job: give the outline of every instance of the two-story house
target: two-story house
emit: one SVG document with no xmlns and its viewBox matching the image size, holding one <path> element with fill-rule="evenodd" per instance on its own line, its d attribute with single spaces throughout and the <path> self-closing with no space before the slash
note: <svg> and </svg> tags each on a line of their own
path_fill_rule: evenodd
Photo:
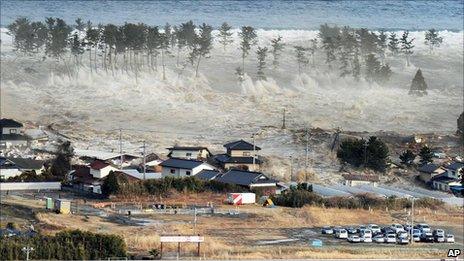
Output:
<svg viewBox="0 0 464 261">
<path fill-rule="evenodd" d="M 225 169 L 238 168 L 246 170 L 254 171 L 259 170 L 260 166 L 262 162 L 256 154 L 261 148 L 257 146 L 243 140 L 231 142 L 223 145 L 226 149 L 226 153 L 217 155 L 215 157 L 216 162 L 218 162 L 221 167 Z"/>
<path fill-rule="evenodd" d="M 464 163 L 456 161 L 445 167 L 447 172 L 447 176 L 451 178 L 458 179 L 460 180 L 462 178 L 462 174 L 461 171 L 464 167 Z"/>
<path fill-rule="evenodd" d="M 171 158 L 164 161 L 159 165 L 162 167 L 162 177 L 174 177 L 179 178 L 184 177 L 193 176 L 203 170 L 213 170 L 214 167 L 207 163 L 202 161 L 196 160 L 183 159 L 175 158 Z"/>
<path fill-rule="evenodd" d="M 28 140 L 27 136 L 23 135 L 22 132 L 23 124 L 14 120 L 10 119 L 2 118 L 4 119 L 0 119 L 0 147 L 8 148 L 14 146 L 28 146 Z"/>
<path fill-rule="evenodd" d="M 110 164 L 106 162 L 98 160 L 95 160 L 89 165 L 90 169 L 90 174 L 94 177 L 92 178 L 100 179 L 105 177 L 112 171 L 114 171 L 119 170 Z"/>
<path fill-rule="evenodd" d="M 180 146 L 174 146 L 170 148 L 166 148 L 169 150 L 168 158 L 173 158 L 192 159 L 203 160 L 207 159 L 212 155 L 210 152 L 207 147 L 200 147 Z"/>
</svg>

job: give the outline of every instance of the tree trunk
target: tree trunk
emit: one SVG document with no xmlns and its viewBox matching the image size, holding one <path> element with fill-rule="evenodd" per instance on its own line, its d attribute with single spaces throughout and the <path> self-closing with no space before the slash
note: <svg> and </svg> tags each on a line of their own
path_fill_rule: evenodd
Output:
<svg viewBox="0 0 464 261">
<path fill-rule="evenodd" d="M 195 77 L 198 77 L 198 74 L 200 62 L 202 55 L 199 55 L 198 62 L 197 60 L 196 70 Z"/>
<path fill-rule="evenodd" d="M 164 50 L 161 51 L 162 59 L 163 74 L 163 80 L 166 80 L 165 71 L 165 67 L 164 54 Z"/>
</svg>

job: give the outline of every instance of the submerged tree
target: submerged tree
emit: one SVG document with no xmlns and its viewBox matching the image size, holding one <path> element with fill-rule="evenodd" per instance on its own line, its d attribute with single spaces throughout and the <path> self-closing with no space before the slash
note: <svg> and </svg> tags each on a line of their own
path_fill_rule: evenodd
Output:
<svg viewBox="0 0 464 261">
<path fill-rule="evenodd" d="M 268 52 L 268 48 L 266 47 L 258 47 L 256 52 L 258 61 L 258 66 L 257 75 L 259 80 L 265 80 L 266 78 L 264 73 L 265 65 L 266 67 L 266 62 L 265 60 Z"/>
<path fill-rule="evenodd" d="M 196 37 L 195 42 L 191 55 L 197 59 L 196 69 L 195 72 L 195 76 L 198 77 L 198 72 L 201 59 L 207 57 L 208 53 L 209 54 L 212 47 L 212 43 L 213 39 L 211 34 L 212 32 L 212 26 L 211 26 L 204 23 L 203 24 L 199 26 L 199 35 Z"/>
<path fill-rule="evenodd" d="M 381 64 L 375 56 L 374 54 L 370 54 L 366 57 L 365 62 L 365 79 L 369 82 L 373 82 L 375 81 L 377 77 L 377 73 L 381 67 Z"/>
<path fill-rule="evenodd" d="M 244 74 L 245 68 L 245 58 L 248 56 L 251 49 L 253 45 L 256 45 L 257 41 L 257 39 L 256 41 L 257 35 L 254 28 L 250 26 L 242 26 L 240 34 L 239 32 L 239 36 L 241 40 L 240 47 L 241 52 L 242 50 L 242 70 Z"/>
<path fill-rule="evenodd" d="M 439 47 L 443 41 L 443 38 L 439 36 L 439 32 L 438 31 L 434 29 L 431 29 L 426 32 L 425 33 L 425 44 L 429 46 L 430 52 L 432 54 L 435 48 Z"/>
<path fill-rule="evenodd" d="M 399 50 L 399 39 L 397 37 L 396 33 L 392 32 L 389 37 L 388 40 L 389 40 L 388 44 L 388 48 L 393 55 L 394 55 L 398 54 Z"/>
<path fill-rule="evenodd" d="M 401 50 L 406 56 L 407 62 L 407 66 L 410 66 L 410 55 L 414 54 L 413 53 L 413 51 L 414 45 L 412 44 L 414 40 L 414 38 L 410 39 L 407 37 L 409 37 L 409 33 L 408 31 L 404 31 L 400 40 L 401 44 Z"/>
<path fill-rule="evenodd" d="M 402 163 L 404 164 L 411 165 L 415 159 L 416 157 L 416 156 L 412 151 L 408 149 L 409 150 L 404 151 L 399 157 Z"/>
<path fill-rule="evenodd" d="M 223 50 L 226 51 L 226 47 L 233 42 L 232 36 L 233 34 L 231 31 L 232 27 L 226 22 L 224 22 L 219 29 L 218 40 L 219 38 L 219 43 L 223 46 Z"/>
<path fill-rule="evenodd" d="M 353 78 L 357 81 L 359 81 L 361 74 L 361 65 L 359 59 L 359 53 L 360 52 L 356 51 L 353 57 L 352 66 L 352 74 Z"/>
<path fill-rule="evenodd" d="M 433 162 L 433 153 L 429 147 L 427 146 L 423 146 L 420 151 L 419 154 L 420 158 L 420 162 L 421 164 L 425 164 Z"/>
<path fill-rule="evenodd" d="M 410 88 L 409 94 L 423 95 L 427 94 L 427 85 L 420 69 L 418 69 L 412 81 Z"/>
<path fill-rule="evenodd" d="M 282 38 L 280 35 L 275 38 L 271 40 L 272 53 L 273 57 L 273 66 L 275 70 L 279 65 L 279 58 L 284 47 L 284 45 L 282 42 Z"/>
<path fill-rule="evenodd" d="M 306 54 L 307 50 L 308 49 L 302 46 L 296 46 L 294 47 L 295 51 L 295 54 L 298 66 L 298 72 L 300 76 L 301 72 L 302 67 L 305 67 L 309 62 Z"/>
</svg>

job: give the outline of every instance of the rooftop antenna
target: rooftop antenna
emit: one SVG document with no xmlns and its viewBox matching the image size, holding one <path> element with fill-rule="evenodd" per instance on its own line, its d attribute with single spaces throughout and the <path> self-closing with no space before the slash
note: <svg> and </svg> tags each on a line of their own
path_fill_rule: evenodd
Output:
<svg viewBox="0 0 464 261">
<path fill-rule="evenodd" d="M 120 127 L 119 132 L 119 145 L 120 161 L 120 169 L 122 169 L 123 158 L 122 149 L 122 130 Z"/>
<path fill-rule="evenodd" d="M 282 129 L 286 129 L 286 117 L 285 119 L 286 115 L 286 110 L 284 107 L 283 112 L 282 127 Z"/>
</svg>

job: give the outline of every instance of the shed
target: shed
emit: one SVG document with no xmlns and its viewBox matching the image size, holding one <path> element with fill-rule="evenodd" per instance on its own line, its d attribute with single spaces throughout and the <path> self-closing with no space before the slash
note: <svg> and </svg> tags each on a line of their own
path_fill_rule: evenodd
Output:
<svg viewBox="0 0 464 261">
<path fill-rule="evenodd" d="M 55 211 L 56 211 L 61 214 L 70 214 L 71 210 L 71 201 L 67 199 L 56 199 L 55 202 Z"/>
</svg>

